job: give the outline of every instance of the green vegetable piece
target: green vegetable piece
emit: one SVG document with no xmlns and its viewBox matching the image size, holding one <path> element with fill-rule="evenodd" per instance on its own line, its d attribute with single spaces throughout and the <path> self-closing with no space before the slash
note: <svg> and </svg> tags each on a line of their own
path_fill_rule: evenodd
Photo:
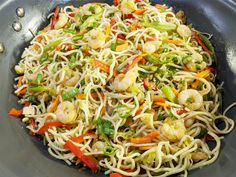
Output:
<svg viewBox="0 0 236 177">
<path fill-rule="evenodd" d="M 78 88 L 74 88 L 70 90 L 63 93 L 65 94 L 62 95 L 62 99 L 63 101 L 68 100 L 74 97 L 79 93 L 79 89 Z"/>
<path fill-rule="evenodd" d="M 29 92 L 42 92 L 50 90 L 47 88 L 49 87 L 43 86 L 29 86 L 28 89 Z"/>
<path fill-rule="evenodd" d="M 217 58 L 215 52 L 215 50 L 212 44 L 209 39 L 205 36 L 203 34 L 199 33 L 199 37 L 200 37 L 202 41 L 211 52 L 213 54 L 211 55 L 213 60 L 216 65 L 217 63 Z"/>
<path fill-rule="evenodd" d="M 31 95 L 28 97 L 28 101 L 29 101 L 34 104 L 37 104 L 38 102 L 37 96 Z"/>
<path fill-rule="evenodd" d="M 63 32 L 75 35 L 77 32 L 76 30 L 68 29 L 63 29 Z"/>
<path fill-rule="evenodd" d="M 46 53 L 42 53 L 44 54 L 40 57 L 39 62 L 42 63 L 43 63 L 48 60 L 48 54 Z"/>
<path fill-rule="evenodd" d="M 42 74 L 38 74 L 37 77 L 37 83 L 40 84 L 43 80 L 43 75 Z"/>
<path fill-rule="evenodd" d="M 105 137 L 107 136 L 111 136 L 109 137 L 113 136 L 114 132 L 114 128 L 112 126 L 111 122 L 107 121 L 109 120 L 104 120 L 100 118 L 99 118 L 95 121 L 94 122 L 94 123 L 96 126 L 99 134 Z"/>
<path fill-rule="evenodd" d="M 205 138 L 204 137 L 208 132 L 208 130 L 204 128 L 201 128 L 201 130 L 199 134 L 194 138 L 199 139 Z"/>
<path fill-rule="evenodd" d="M 44 53 L 50 50 L 54 50 L 62 41 L 63 40 L 58 40 L 54 41 L 50 43 L 45 46 L 44 47 Z"/>
<path fill-rule="evenodd" d="M 172 102 L 175 102 L 176 98 L 175 94 L 174 93 L 171 88 L 172 87 L 170 87 L 167 85 L 166 85 L 162 87 L 161 90 L 167 99 Z"/>
<path fill-rule="evenodd" d="M 82 81 L 81 79 L 80 85 L 81 87 L 85 85 L 86 83 L 84 79 Z"/>
<path fill-rule="evenodd" d="M 110 156 L 114 155 L 115 151 L 115 149 L 111 146 L 106 146 L 103 151 L 104 155 L 109 156 Z"/>
<path fill-rule="evenodd" d="M 165 120 L 165 117 L 161 114 L 158 115 L 158 120 L 161 121 Z"/>
<path fill-rule="evenodd" d="M 101 18 L 103 12 L 100 12 L 100 13 L 90 16 L 86 19 L 80 27 L 81 32 L 82 31 L 85 31 L 87 29 L 85 28 L 92 27 L 93 27 L 94 22 L 97 22 L 98 19 Z"/>
<path fill-rule="evenodd" d="M 112 43 L 110 47 L 110 48 L 112 51 L 116 51 L 117 43 Z"/>
<path fill-rule="evenodd" d="M 115 110 L 115 111 L 118 115 L 120 118 L 126 119 L 131 116 L 131 108 L 128 107 L 128 106 L 120 104 L 121 105 L 118 105 L 116 109 Z"/>
<path fill-rule="evenodd" d="M 145 159 L 145 162 L 150 165 L 152 165 L 153 164 L 156 157 L 156 152 L 150 152 Z"/>
<path fill-rule="evenodd" d="M 139 68 L 140 67 L 148 71 L 155 72 L 157 71 L 158 67 L 157 66 L 153 66 L 147 65 L 139 64 Z"/>
<path fill-rule="evenodd" d="M 83 39 L 84 35 L 77 35 L 79 36 L 74 36 L 72 39 L 73 42 L 77 42 L 82 39 Z"/>
<path fill-rule="evenodd" d="M 71 58 L 69 61 L 68 65 L 70 69 L 74 69 L 77 65 L 75 56 L 73 54 Z"/>
<path fill-rule="evenodd" d="M 160 24 L 160 23 L 156 21 L 154 22 L 144 22 L 143 21 L 142 26 L 146 27 L 150 27 L 160 31 L 166 31 L 168 32 L 175 31 L 177 27 L 177 25 L 173 24 Z"/>
</svg>

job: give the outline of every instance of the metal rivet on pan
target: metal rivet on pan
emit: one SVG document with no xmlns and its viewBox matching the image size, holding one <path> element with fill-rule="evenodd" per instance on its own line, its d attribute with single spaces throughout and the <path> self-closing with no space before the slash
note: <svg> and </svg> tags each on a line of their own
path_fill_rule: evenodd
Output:
<svg viewBox="0 0 236 177">
<path fill-rule="evenodd" d="M 22 26 L 20 22 L 16 22 L 16 20 L 12 25 L 13 29 L 17 32 L 19 32 L 22 28 Z"/>
<path fill-rule="evenodd" d="M 4 51 L 4 46 L 2 42 L 0 42 L 0 53 L 3 53 Z"/>
<path fill-rule="evenodd" d="M 24 8 L 20 7 L 19 6 L 16 10 L 16 13 L 18 17 L 24 17 L 25 13 L 25 12 Z"/>
</svg>

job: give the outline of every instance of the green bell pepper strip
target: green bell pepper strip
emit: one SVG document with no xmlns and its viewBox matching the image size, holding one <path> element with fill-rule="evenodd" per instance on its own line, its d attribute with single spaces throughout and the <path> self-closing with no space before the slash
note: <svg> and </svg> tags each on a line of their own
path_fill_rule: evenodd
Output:
<svg viewBox="0 0 236 177">
<path fill-rule="evenodd" d="M 63 40 L 58 40 L 54 41 L 44 46 L 44 53 L 50 50 L 54 50 L 62 41 Z"/>
<path fill-rule="evenodd" d="M 212 56 L 211 54 L 213 60 L 216 65 L 217 63 L 217 58 L 215 52 L 215 50 L 212 44 L 208 38 L 202 34 L 200 33 L 198 33 L 200 38 L 205 45 L 211 52 Z"/>
<path fill-rule="evenodd" d="M 157 66 L 153 66 L 147 65 L 139 64 L 139 68 L 140 67 L 148 71 L 154 72 L 157 71 L 158 67 Z"/>
<path fill-rule="evenodd" d="M 84 35 L 77 35 L 79 36 L 74 36 L 72 39 L 73 42 L 76 42 L 82 39 L 83 39 Z"/>
<path fill-rule="evenodd" d="M 164 85 L 161 89 L 161 90 L 167 99 L 172 102 L 175 102 L 176 98 L 176 96 L 172 90 L 171 87 L 167 86 L 169 85 Z"/>
<path fill-rule="evenodd" d="M 56 91 L 54 89 L 44 86 L 29 86 L 28 89 L 29 92 L 47 92 L 52 95 L 56 95 Z"/>
<path fill-rule="evenodd" d="M 76 30 L 68 29 L 63 29 L 63 32 L 75 35 L 77 32 Z"/>
<path fill-rule="evenodd" d="M 103 11 L 99 13 L 88 17 L 83 23 L 80 27 L 81 32 L 82 31 L 85 31 L 87 29 L 85 28 L 92 27 L 95 22 L 100 18 L 101 18 L 101 17 L 103 13 Z"/>
<path fill-rule="evenodd" d="M 62 95 L 62 99 L 63 101 L 68 100 L 74 97 L 79 93 L 79 89 L 78 88 L 74 88 L 70 90 L 63 93 L 65 94 Z"/>
</svg>

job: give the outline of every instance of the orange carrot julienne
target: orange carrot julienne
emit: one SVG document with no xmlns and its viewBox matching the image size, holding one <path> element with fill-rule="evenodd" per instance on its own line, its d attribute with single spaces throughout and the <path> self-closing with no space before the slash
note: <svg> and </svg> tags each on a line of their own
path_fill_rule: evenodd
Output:
<svg viewBox="0 0 236 177">
<path fill-rule="evenodd" d="M 154 147 L 156 146 L 142 146 L 138 148 L 140 149 L 138 150 L 149 150 L 153 148 Z"/>
<path fill-rule="evenodd" d="M 202 71 L 196 75 L 197 77 L 204 78 L 208 77 L 212 70 L 211 68 L 208 68 Z"/>
<path fill-rule="evenodd" d="M 116 52 L 120 52 L 128 48 L 129 47 L 128 42 L 124 42 L 126 43 L 116 46 Z"/>
<path fill-rule="evenodd" d="M 17 96 L 21 95 L 25 95 L 27 91 L 27 87 L 24 88 L 17 93 Z"/>
<path fill-rule="evenodd" d="M 131 64 L 128 64 L 125 68 L 123 72 L 125 74 L 131 69 L 139 62 L 144 58 L 142 56 L 138 56 L 134 58 Z"/>
<path fill-rule="evenodd" d="M 142 15 L 145 11 L 145 9 L 139 9 L 135 11 L 134 10 L 134 14 L 138 15 Z"/>
<path fill-rule="evenodd" d="M 153 98 L 153 102 L 158 102 L 165 103 L 166 99 L 160 96 L 154 95 Z"/>
<path fill-rule="evenodd" d="M 60 97 L 59 94 L 53 102 L 49 110 L 49 114 L 50 113 L 56 112 L 54 111 L 56 110 L 58 105 L 59 105 L 60 101 Z"/>
<path fill-rule="evenodd" d="M 144 87 L 147 91 L 148 90 L 150 85 L 149 82 L 149 80 L 147 76 L 146 79 L 145 77 L 143 81 Z"/>
<path fill-rule="evenodd" d="M 152 132 L 143 137 L 135 138 L 131 138 L 131 143 L 138 144 L 150 143 L 151 142 L 156 138 L 158 138 L 160 135 L 160 131 L 155 131 L 153 132 Z"/>
<path fill-rule="evenodd" d="M 13 108 L 8 112 L 8 115 L 16 117 L 20 117 L 23 113 L 23 109 L 17 110 L 19 109 Z"/>
<path fill-rule="evenodd" d="M 212 55 L 212 52 L 209 50 L 201 39 L 199 35 L 195 30 L 192 34 L 193 34 L 193 36 L 197 42 L 202 48 L 202 49 L 211 55 Z"/>
</svg>

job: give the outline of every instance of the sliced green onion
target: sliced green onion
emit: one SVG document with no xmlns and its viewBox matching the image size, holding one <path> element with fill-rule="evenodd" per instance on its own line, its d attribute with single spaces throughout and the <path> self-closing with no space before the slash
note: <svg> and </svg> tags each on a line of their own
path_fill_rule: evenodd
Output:
<svg viewBox="0 0 236 177">
<path fill-rule="evenodd" d="M 63 40 L 57 40 L 55 41 L 54 41 L 50 43 L 45 46 L 44 47 L 44 52 L 46 52 L 50 50 L 54 50 L 62 41 Z"/>
<path fill-rule="evenodd" d="M 77 35 L 79 36 L 74 36 L 72 39 L 73 42 L 76 42 L 82 39 L 83 39 L 84 35 Z"/>
<path fill-rule="evenodd" d="M 75 97 L 79 92 L 79 89 L 78 88 L 74 88 L 70 90 L 63 93 L 65 94 L 62 95 L 62 99 L 63 101 L 68 100 Z"/>
<path fill-rule="evenodd" d="M 76 30 L 68 29 L 63 29 L 63 32 L 71 34 L 75 34 L 74 35 L 78 32 Z"/>
<path fill-rule="evenodd" d="M 115 42 L 116 43 L 112 43 L 110 47 L 110 48 L 112 51 L 116 51 L 117 43 Z"/>
<path fill-rule="evenodd" d="M 174 93 L 171 88 L 172 87 L 170 87 L 167 85 L 166 85 L 162 87 L 161 90 L 167 99 L 172 102 L 175 102 L 176 97 Z"/>
</svg>

